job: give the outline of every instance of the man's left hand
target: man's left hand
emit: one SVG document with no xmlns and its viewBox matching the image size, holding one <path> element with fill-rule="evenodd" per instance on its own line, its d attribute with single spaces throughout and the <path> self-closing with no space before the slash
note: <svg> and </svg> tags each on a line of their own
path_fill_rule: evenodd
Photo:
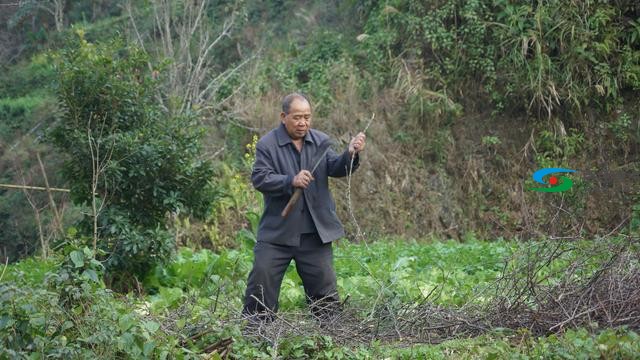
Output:
<svg viewBox="0 0 640 360">
<path fill-rule="evenodd" d="M 363 150 L 365 146 L 366 135 L 362 132 L 361 132 L 356 135 L 356 136 L 352 138 L 350 143 L 349 146 L 349 152 L 351 156 L 353 156 Z"/>
</svg>

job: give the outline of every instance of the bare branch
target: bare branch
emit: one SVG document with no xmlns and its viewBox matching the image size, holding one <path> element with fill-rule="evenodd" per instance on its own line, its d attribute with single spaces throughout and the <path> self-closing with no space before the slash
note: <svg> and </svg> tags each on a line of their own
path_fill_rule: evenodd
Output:
<svg viewBox="0 0 640 360">
<path fill-rule="evenodd" d="M 42 253 L 42 258 L 46 259 L 48 255 L 48 242 L 45 240 L 41 217 L 40 215 L 41 209 L 39 209 L 31 195 L 27 190 L 28 189 L 23 188 L 23 192 L 26 198 L 33 210 L 36 222 L 38 229 L 38 233 L 40 241 Z M 20 174 L 23 184 L 26 183 L 22 169 L 20 169 Z"/>
<path fill-rule="evenodd" d="M 61 217 L 58 210 L 56 203 L 52 195 L 51 189 L 49 185 L 47 174 L 39 152 L 36 152 L 37 159 L 40 167 L 45 184 L 45 186 L 48 196 L 50 207 L 54 215 L 55 224 L 58 231 L 61 236 L 64 235 L 64 231 Z"/>
</svg>

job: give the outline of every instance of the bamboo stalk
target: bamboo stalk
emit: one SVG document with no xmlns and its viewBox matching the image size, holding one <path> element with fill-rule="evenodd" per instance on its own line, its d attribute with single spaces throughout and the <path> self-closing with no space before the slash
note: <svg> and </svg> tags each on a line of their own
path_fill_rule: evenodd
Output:
<svg viewBox="0 0 640 360">
<path fill-rule="evenodd" d="M 33 186 L 22 185 L 4 184 L 0 183 L 0 188 L 18 189 L 37 190 L 43 191 L 47 191 L 47 188 L 43 187 Z M 70 192 L 70 189 L 56 188 L 50 187 L 49 189 L 50 191 L 65 192 Z"/>
</svg>

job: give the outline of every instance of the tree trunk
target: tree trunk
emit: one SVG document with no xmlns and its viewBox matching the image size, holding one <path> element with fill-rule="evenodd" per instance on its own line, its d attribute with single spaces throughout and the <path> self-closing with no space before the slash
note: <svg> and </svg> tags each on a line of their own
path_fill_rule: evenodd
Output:
<svg viewBox="0 0 640 360">
<path fill-rule="evenodd" d="M 54 0 L 54 7 L 55 5 L 54 14 L 56 30 L 60 33 L 64 28 L 64 14 L 65 0 Z"/>
</svg>

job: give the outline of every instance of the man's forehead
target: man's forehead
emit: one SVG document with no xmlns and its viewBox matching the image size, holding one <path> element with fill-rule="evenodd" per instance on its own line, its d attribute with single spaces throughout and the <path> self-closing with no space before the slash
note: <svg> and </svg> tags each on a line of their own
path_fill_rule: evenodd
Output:
<svg viewBox="0 0 640 360">
<path fill-rule="evenodd" d="M 290 109 L 289 113 L 310 113 L 310 107 L 308 102 L 304 99 L 300 99 L 296 98 L 291 102 Z"/>
</svg>

